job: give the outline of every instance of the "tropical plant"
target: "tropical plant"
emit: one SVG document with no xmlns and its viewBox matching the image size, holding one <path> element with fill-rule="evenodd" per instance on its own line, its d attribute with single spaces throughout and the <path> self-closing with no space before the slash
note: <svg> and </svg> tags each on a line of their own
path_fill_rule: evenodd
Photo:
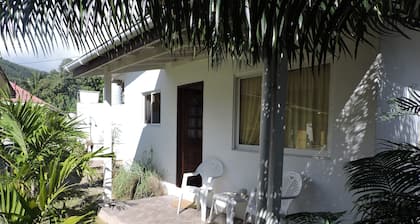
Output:
<svg viewBox="0 0 420 224">
<path fill-rule="evenodd" d="M 350 162 L 344 168 L 348 175 L 347 185 L 349 189 L 353 194 L 354 200 L 354 208 L 357 214 L 360 219 L 358 223 L 420 223 L 420 147 L 406 143 L 398 143 L 390 141 L 384 141 L 384 148 L 386 151 L 381 152 L 374 156 L 365 158 Z M 406 97 L 402 97 L 394 99 L 398 110 L 397 114 L 403 114 L 410 113 L 418 115 L 418 108 L 420 108 L 420 96 L 411 90 L 411 98 Z"/>
<path fill-rule="evenodd" d="M 340 219 L 345 212 L 332 213 L 330 212 L 306 212 L 302 213 L 298 213 L 287 215 L 285 218 L 285 223 L 288 224 L 337 224 L 342 223 Z"/>
<path fill-rule="evenodd" d="M 53 38 L 60 38 L 63 43 L 71 43 L 77 47 L 87 48 L 91 42 L 95 47 L 102 43 L 116 44 L 134 35 L 140 38 L 140 42 L 160 38 L 165 46 L 173 50 L 186 45 L 192 46 L 196 52 L 207 51 L 210 61 L 215 63 L 230 58 L 252 64 L 262 61 L 264 65 L 261 123 L 260 166 L 259 175 L 257 209 L 275 213 L 278 218 L 281 202 L 280 197 L 268 197 L 282 192 L 272 192 L 268 189 L 281 189 L 283 163 L 284 139 L 284 119 L 286 100 L 287 64 L 296 62 L 302 65 L 305 60 L 312 64 L 324 62 L 329 54 L 334 59 L 343 54 L 352 54 L 349 43 L 354 43 L 354 56 L 362 42 L 370 44 L 369 38 L 382 33 L 399 33 L 404 35 L 402 28 L 418 30 L 420 26 L 420 13 L 418 1 L 414 0 L 286 0 L 211 0 L 193 1 L 189 0 L 171 1 L 132 0 L 118 1 L 81 1 L 77 0 L 63 1 L 45 0 L 47 1 L 29 1 L 21 5 L 19 1 L 4 1 L 0 3 L 0 37 L 5 44 L 9 38 L 18 42 L 12 42 L 11 48 L 21 46 L 37 50 L 39 45 L 44 52 L 56 47 Z"/>
<path fill-rule="evenodd" d="M 78 216 L 68 216 L 68 211 L 56 205 L 62 200 L 61 196 L 73 190 L 77 186 L 68 182 L 68 177 L 80 167 L 85 165 L 91 158 L 96 157 L 104 152 L 101 150 L 92 153 L 87 153 L 82 156 L 75 154 L 69 155 L 63 162 L 59 157 L 55 158 L 47 164 L 40 166 L 40 170 L 39 177 L 33 181 L 39 188 L 35 194 L 30 193 L 19 185 L 12 183 L 2 183 L 0 186 L 0 212 L 7 221 L 9 223 L 81 223 L 82 221 L 91 222 L 94 211 Z"/>
<path fill-rule="evenodd" d="M 112 155 L 105 154 L 103 149 L 90 153 L 84 152 L 82 146 L 77 140 L 84 136 L 81 131 L 77 129 L 77 121 L 44 106 L 35 104 L 31 102 L 13 102 L 4 97 L 0 102 L 0 155 L 1 161 L 6 167 L 0 174 L 0 214 L 9 223 L 79 223 L 83 220 L 93 219 L 91 211 L 81 215 L 70 216 L 64 207 L 58 207 L 59 202 L 65 200 L 67 195 L 75 191 L 77 185 L 71 182 L 71 176 L 79 176 L 90 173 L 88 163 L 91 158 L 98 157 L 107 157 Z"/>
<path fill-rule="evenodd" d="M 418 92 L 417 92 L 412 88 L 408 88 L 408 92 L 411 97 L 398 97 L 391 100 L 391 104 L 392 102 L 395 107 L 393 109 L 397 110 L 396 111 L 392 111 L 394 115 L 420 115 L 420 96 Z"/>
<path fill-rule="evenodd" d="M 413 145 L 388 142 L 389 150 L 379 153 L 373 157 L 369 157 L 350 162 L 345 167 L 348 177 L 347 185 L 355 198 L 354 203 L 355 210 L 360 217 L 359 223 L 419 223 L 420 217 L 420 149 Z"/>
<path fill-rule="evenodd" d="M 10 176 L 13 176 L 12 181 L 21 181 L 25 185 L 38 178 L 43 164 L 48 164 L 58 157 L 62 162 L 72 153 L 81 153 L 83 150 L 83 146 L 78 140 L 84 136 L 83 132 L 77 128 L 77 121 L 50 109 L 50 108 L 30 102 L 21 103 L 23 102 L 14 103 L 11 101 L 4 99 L 0 101 L 0 127 L 0 140 L 3 144 L 0 145 L 0 158 L 3 159 L 10 168 Z M 34 186 L 22 186 L 33 192 Z"/>
</svg>

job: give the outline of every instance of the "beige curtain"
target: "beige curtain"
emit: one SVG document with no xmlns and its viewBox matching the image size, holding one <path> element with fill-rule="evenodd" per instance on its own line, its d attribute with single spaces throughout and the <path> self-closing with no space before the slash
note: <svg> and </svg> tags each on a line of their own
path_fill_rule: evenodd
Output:
<svg viewBox="0 0 420 224">
<path fill-rule="evenodd" d="M 253 77 L 255 78 L 240 79 L 240 109 L 239 136 L 239 144 L 252 145 L 259 145 L 260 114 L 261 102 L 261 77 Z"/>
<path fill-rule="evenodd" d="M 286 143 L 286 147 L 291 148 L 308 148 L 319 149 L 326 145 L 326 138 L 328 122 L 328 108 L 329 86 L 329 65 L 325 65 L 318 73 L 318 68 L 315 68 L 315 73 L 309 68 L 298 70 L 289 71 L 288 88 L 286 119 L 286 131 L 285 135 Z"/>
</svg>

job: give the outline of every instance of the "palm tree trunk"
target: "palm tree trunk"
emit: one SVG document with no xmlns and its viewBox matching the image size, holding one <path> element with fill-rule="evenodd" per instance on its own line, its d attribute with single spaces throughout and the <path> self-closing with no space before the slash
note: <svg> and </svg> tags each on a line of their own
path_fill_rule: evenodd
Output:
<svg viewBox="0 0 420 224">
<path fill-rule="evenodd" d="M 257 190 L 257 223 L 264 223 L 268 217 L 272 215 L 275 219 L 279 220 L 280 216 L 281 202 L 281 194 L 283 163 L 283 155 L 285 142 L 284 140 L 285 114 L 287 87 L 287 59 L 276 52 L 270 50 L 265 51 L 264 64 L 264 71 L 262 83 L 262 107 L 261 116 L 260 139 L 260 154 L 258 183 Z"/>
</svg>

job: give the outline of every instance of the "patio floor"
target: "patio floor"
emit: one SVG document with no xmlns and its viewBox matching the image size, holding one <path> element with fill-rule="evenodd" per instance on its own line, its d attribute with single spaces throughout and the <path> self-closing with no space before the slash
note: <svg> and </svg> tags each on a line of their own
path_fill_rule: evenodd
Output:
<svg viewBox="0 0 420 224">
<path fill-rule="evenodd" d="M 106 207 L 102 208 L 98 215 L 100 222 L 98 223 L 121 224 L 131 224 L 135 223 L 140 224 L 194 224 L 201 223 L 200 218 L 200 213 L 197 209 L 189 208 L 182 211 L 180 215 L 176 215 L 176 205 L 178 198 L 173 196 L 169 196 L 165 196 L 155 197 L 117 203 L 119 204 L 112 208 Z M 225 217 L 222 215 L 218 215 L 213 223 L 225 224 Z M 241 223 L 240 221 L 236 222 L 234 223 Z"/>
</svg>

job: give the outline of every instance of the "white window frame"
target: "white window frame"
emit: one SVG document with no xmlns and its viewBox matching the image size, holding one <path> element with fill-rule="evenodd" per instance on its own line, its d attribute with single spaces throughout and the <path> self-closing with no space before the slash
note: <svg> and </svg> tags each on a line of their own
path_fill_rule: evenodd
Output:
<svg viewBox="0 0 420 224">
<path fill-rule="evenodd" d="M 150 107 L 150 123 L 146 122 L 146 108 L 144 108 L 144 124 L 149 125 L 155 125 L 159 126 L 161 124 L 162 120 L 162 96 L 161 91 L 157 90 L 153 91 L 145 92 L 143 94 L 143 100 L 144 100 L 143 104 L 145 107 L 146 103 L 146 96 L 150 95 L 151 96 Z M 153 95 L 155 94 L 160 94 L 159 114 L 160 120 L 159 118 L 159 123 L 153 123 Z"/>
<path fill-rule="evenodd" d="M 239 75 L 234 75 L 235 79 L 234 84 L 234 107 L 233 114 L 234 120 L 233 129 L 233 144 L 232 149 L 236 151 L 241 151 L 255 153 L 259 152 L 260 148 L 260 145 L 251 145 L 239 144 L 239 128 L 240 118 L 239 114 L 240 108 L 240 81 L 243 79 L 251 78 L 260 76 L 261 78 L 262 76 L 261 72 L 252 71 L 254 72 L 243 73 Z M 328 130 L 326 134 L 326 143 L 325 147 L 321 148 L 307 148 L 303 149 L 293 148 L 285 148 L 285 154 L 294 156 L 303 157 L 309 157 L 330 158 L 331 153 L 329 145 L 330 135 L 330 117 L 328 117 Z M 328 103 L 328 114 L 331 114 L 331 109 L 330 105 L 331 99 L 331 86 L 332 81 L 331 68 L 330 66 L 329 86 Z M 304 70 L 307 67 L 303 67 Z M 295 70 L 294 68 L 290 70 Z"/>
<path fill-rule="evenodd" d="M 254 72 L 249 74 L 243 75 L 239 77 L 236 77 L 235 81 L 235 85 L 234 92 L 235 90 L 234 98 L 235 96 L 234 102 L 235 106 L 234 115 L 235 120 L 234 125 L 234 149 L 242 151 L 254 152 L 258 152 L 260 147 L 259 145 L 252 145 L 240 144 L 239 141 L 240 115 L 239 117 L 240 107 L 240 81 L 243 79 L 253 78 L 258 77 L 262 77 L 262 75 Z"/>
</svg>

